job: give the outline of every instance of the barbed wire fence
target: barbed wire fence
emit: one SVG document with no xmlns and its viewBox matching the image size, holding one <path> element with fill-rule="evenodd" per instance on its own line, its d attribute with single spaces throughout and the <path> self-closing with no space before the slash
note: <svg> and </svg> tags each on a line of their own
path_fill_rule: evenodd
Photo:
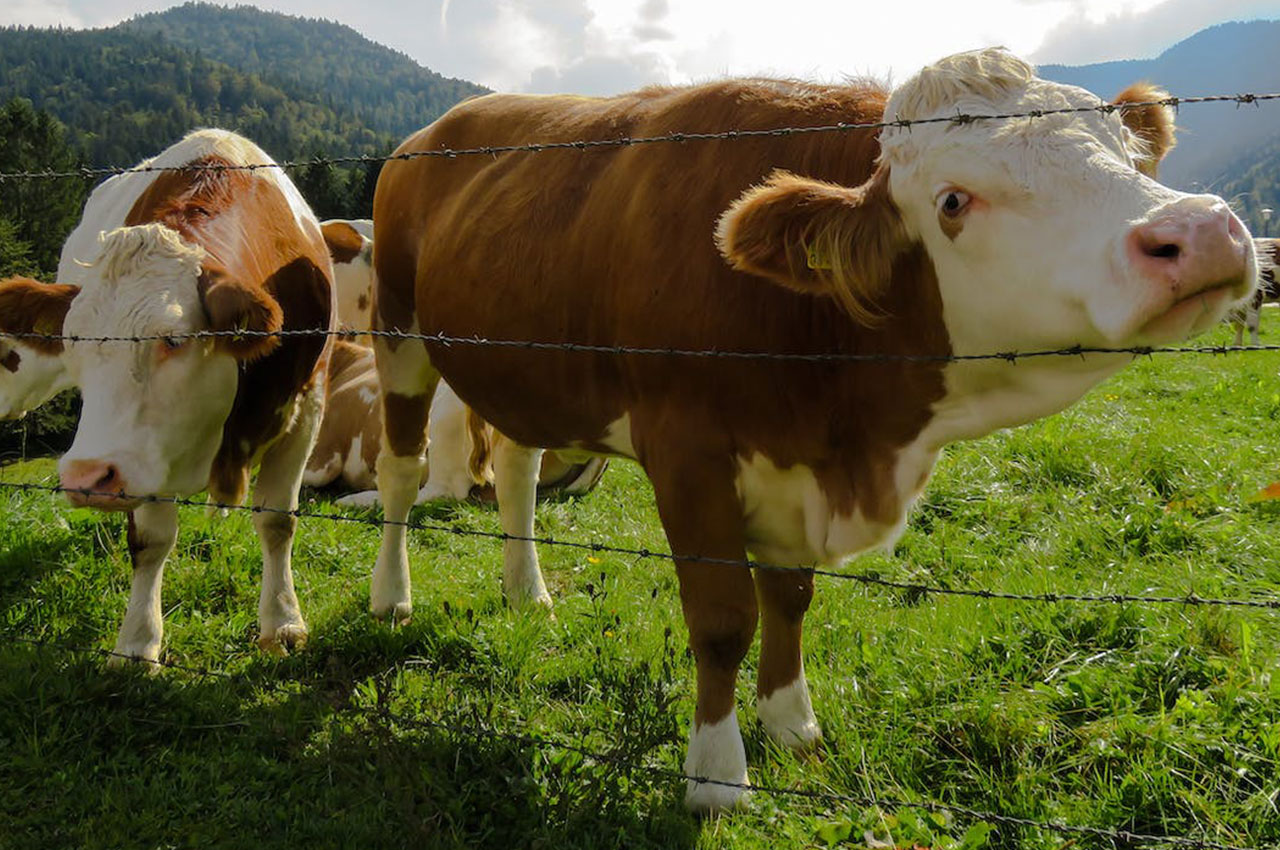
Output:
<svg viewBox="0 0 1280 850">
<path fill-rule="evenodd" d="M 6 338 L 48 345 L 66 343 L 176 343 L 209 338 L 336 336 L 366 335 L 445 346 L 455 345 L 604 355 L 841 364 L 885 362 L 930 363 L 1001 361 L 1011 364 L 1038 358 L 1128 355 L 1135 358 L 1174 354 L 1220 355 L 1280 351 L 1280 345 L 1206 345 L 1114 347 L 1078 345 L 1046 350 L 967 353 L 779 352 L 626 345 L 565 341 L 500 339 L 432 333 L 305 329 L 274 331 L 199 331 L 190 333 L 130 336 L 83 336 L 42 333 L 6 334 Z M 675 144 L 887 129 L 908 129 L 919 124 L 961 126 L 978 122 L 1044 118 L 1055 115 L 1121 112 L 1155 106 L 1177 109 L 1188 104 L 1225 103 L 1251 107 L 1280 99 L 1280 93 L 1166 97 L 1148 101 L 991 114 L 966 113 L 923 119 L 699 132 L 675 132 L 653 136 L 524 143 L 409 152 L 403 154 L 320 157 L 304 160 L 242 164 L 192 164 L 175 166 L 87 167 L 64 171 L 0 172 L 0 182 L 98 178 L 171 171 L 250 171 L 336 165 L 374 165 L 394 161 L 568 151 L 586 152 L 658 144 Z M 379 527 L 396 523 L 410 530 L 499 541 L 521 541 L 600 554 L 745 567 L 756 570 L 796 571 L 829 579 L 916 593 L 1035 603 L 1138 604 L 1280 610 L 1280 598 L 1205 598 L 1192 591 L 1182 595 L 1058 593 L 1029 594 L 889 580 L 870 574 L 710 557 L 540 536 L 528 537 L 466 528 L 456 523 L 392 522 L 372 516 L 297 509 L 290 510 L 171 497 L 64 488 L 56 485 L 0 481 L 0 490 L 109 497 L 136 503 L 167 503 L 204 509 L 283 514 L 295 518 Z M 1104 838 L 1118 844 L 1157 845 L 1218 850 L 1248 850 L 1236 845 L 1191 838 L 1034 820 L 944 803 L 720 781 L 686 774 L 678 770 L 528 733 L 500 730 L 487 723 L 466 724 L 395 714 L 382 699 L 376 707 L 363 713 L 372 721 L 419 731 L 451 734 L 474 739 L 505 741 L 523 747 L 574 753 L 586 760 L 662 780 L 720 785 L 744 791 L 809 800 L 828 805 L 906 808 L 957 815 L 990 824 L 1035 829 L 1075 839 L 1082 837 Z M 8 634 L 0 640 L 56 653 L 138 660 L 112 651 Z M 232 680 L 240 678 L 226 671 L 159 660 L 147 664 L 199 677 Z M 283 687 L 283 683 L 267 680 L 266 687 Z"/>
<path fill-rule="evenodd" d="M 1280 99 L 1280 93 L 1239 93 L 1196 96 L 1172 96 L 1150 100 L 994 113 L 964 113 L 928 118 L 885 121 L 847 122 L 809 126 L 788 126 L 762 129 L 745 128 L 711 132 L 672 132 L 652 136 L 604 138 L 436 149 L 399 154 L 316 157 L 310 159 L 246 164 L 192 164 L 176 166 L 157 166 L 153 165 L 84 167 L 71 170 L 0 172 L 0 182 L 8 180 L 94 179 L 133 173 L 141 174 L 172 171 L 255 171 L 263 169 L 293 169 L 333 165 L 370 165 L 430 158 L 452 159 L 476 156 L 494 156 L 510 153 L 531 153 L 602 150 L 648 145 L 735 140 L 890 129 L 909 129 L 916 126 L 940 125 L 959 126 L 982 122 L 1032 119 L 1093 113 L 1112 114 L 1153 107 L 1168 107 L 1176 110 L 1185 105 L 1220 103 L 1257 106 Z"/>
</svg>

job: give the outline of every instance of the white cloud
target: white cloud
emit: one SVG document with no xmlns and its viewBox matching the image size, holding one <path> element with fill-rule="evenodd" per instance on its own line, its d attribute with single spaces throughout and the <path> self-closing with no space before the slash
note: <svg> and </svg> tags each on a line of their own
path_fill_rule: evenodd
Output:
<svg viewBox="0 0 1280 850">
<path fill-rule="evenodd" d="M 924 64 L 953 52 L 998 44 L 1040 61 L 1079 63 L 1150 55 L 1205 26 L 1225 20 L 1280 15 L 1280 0 L 991 0 L 977 5 L 945 0 L 907 0 L 897 3 L 832 3 L 828 0 L 549 0 L 369 0 L 355 5 L 343 0 L 258 0 L 258 6 L 289 14 L 338 20 L 442 73 L 475 81 L 496 89 L 609 93 L 646 84 L 759 73 L 831 79 L 861 75 L 903 78 Z M 0 23 L 105 27 L 140 12 L 164 9 L 176 0 L 3 0 Z"/>
<path fill-rule="evenodd" d="M 0 23 L 7 25 L 46 27 L 59 26 L 77 28 L 86 27 L 86 22 L 71 10 L 67 0 L 7 0 L 0 12 Z"/>
<path fill-rule="evenodd" d="M 1048 31 L 1042 44 L 1031 57 L 1041 63 L 1086 64 L 1121 58 L 1151 58 L 1177 42 L 1208 26 L 1225 21 L 1280 17 L 1280 3 L 1275 0 L 1168 0 L 1153 4 L 1125 4 L 1104 14 L 1073 15 L 1064 19 Z"/>
</svg>

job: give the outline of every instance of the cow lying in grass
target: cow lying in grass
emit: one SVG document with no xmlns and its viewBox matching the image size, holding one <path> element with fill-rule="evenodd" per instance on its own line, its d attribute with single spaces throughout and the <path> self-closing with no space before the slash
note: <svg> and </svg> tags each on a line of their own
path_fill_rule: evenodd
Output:
<svg viewBox="0 0 1280 850">
<path fill-rule="evenodd" d="M 74 442 L 59 464 L 60 481 L 73 505 L 130 513 L 128 538 L 134 573 L 129 603 L 115 647 L 116 653 L 151 661 L 158 659 L 162 640 L 160 589 L 163 564 L 177 537 L 177 506 L 149 498 L 186 497 L 207 488 L 213 499 L 239 505 L 247 494 L 251 468 L 259 468 L 253 504 L 271 510 L 254 515 L 263 555 L 263 580 L 258 612 L 261 647 L 282 653 L 305 642 L 307 631 L 293 587 L 290 551 L 297 519 L 275 511 L 295 510 L 303 468 L 320 421 L 330 345 L 328 336 L 226 336 L 215 339 L 182 339 L 178 335 L 196 331 L 331 330 L 331 266 L 317 221 L 290 180 L 279 169 L 228 170 L 224 167 L 270 163 L 269 157 L 250 141 L 222 130 L 195 132 L 144 164 L 155 168 L 178 167 L 175 171 L 121 173 L 102 184 L 90 195 L 81 221 L 64 247 L 59 285 L 42 285 L 20 280 L 0 284 L 0 333 L 50 332 L 87 337 L 152 337 L 147 342 L 29 341 L 37 349 L 59 358 L 84 401 Z"/>
<path fill-rule="evenodd" d="M 375 195 L 376 329 L 498 339 L 726 351 L 884 355 L 889 359 L 824 362 L 684 357 L 375 340 L 386 427 L 377 480 L 388 521 L 405 520 L 420 481 L 429 401 L 439 375 L 511 440 L 496 488 L 504 532 L 530 537 L 539 447 L 580 449 L 635 458 L 647 472 L 673 553 L 697 671 L 697 700 L 685 770 L 728 785 L 690 781 L 685 799 L 694 810 L 721 810 L 739 803 L 748 771 L 733 698 L 738 668 L 761 624 L 756 710 L 768 734 L 790 747 L 809 748 L 820 736 L 801 662 L 801 626 L 814 589 L 810 572 L 737 566 L 749 556 L 785 568 L 824 564 L 895 541 L 943 446 L 1058 412 L 1132 359 L 1126 354 L 952 361 L 951 356 L 1083 346 L 1152 345 L 1180 340 L 1211 327 L 1256 286 L 1256 264 L 1248 231 L 1219 197 L 1175 192 L 1147 176 L 1163 153 L 1172 118 L 1161 106 L 1102 113 L 1098 98 L 1081 89 L 1037 79 L 1031 67 L 1000 49 L 945 58 L 889 92 L 871 83 L 833 86 L 766 80 L 724 81 L 687 88 L 654 88 L 610 98 L 492 95 L 466 101 L 403 143 L 397 154 L 542 142 L 935 119 L 938 123 L 833 132 L 770 134 L 659 144 L 388 161 Z M 404 527 L 387 524 L 373 577 L 370 606 L 380 616 L 408 617 L 411 601 Z M 505 545 L 504 588 L 514 604 L 549 603 L 532 542 L 514 539 Z M 1016 120 L 954 122 L 955 114 L 1083 110 Z"/>
</svg>

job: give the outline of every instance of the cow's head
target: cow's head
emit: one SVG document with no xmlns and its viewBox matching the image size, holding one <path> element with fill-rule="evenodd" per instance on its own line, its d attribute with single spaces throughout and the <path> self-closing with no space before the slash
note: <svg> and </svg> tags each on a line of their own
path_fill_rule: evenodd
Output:
<svg viewBox="0 0 1280 850">
<path fill-rule="evenodd" d="M 1178 193 L 1147 176 L 1173 140 L 1165 106 L 1053 114 L 1020 119 L 948 121 L 958 114 L 1024 113 L 1099 106 L 1102 101 L 1082 89 L 1037 79 L 1030 66 L 999 48 L 956 55 L 926 68 L 891 94 L 884 120 L 944 120 L 882 130 L 879 167 L 865 185 L 846 188 L 782 173 L 741 197 L 722 219 L 717 239 L 733 265 L 804 291 L 838 296 L 860 322 L 875 322 L 878 296 L 890 283 L 895 259 L 923 247 L 936 273 L 952 348 L 958 354 L 1065 347 L 1149 345 L 1181 339 L 1209 328 L 1256 286 L 1257 268 L 1248 231 L 1219 196 Z"/>
<path fill-rule="evenodd" d="M 20 293 L 13 284 L 0 285 L 0 332 L 23 332 L 31 325 L 66 336 L 61 357 L 74 384 L 82 390 L 83 406 L 73 445 L 59 463 L 62 487 L 89 492 L 68 494 L 72 503 L 114 510 L 132 509 L 138 500 L 111 495 L 122 492 L 134 497 L 188 495 L 204 488 L 237 390 L 239 361 L 263 356 L 278 344 L 278 337 L 236 336 L 184 339 L 180 335 L 201 331 L 278 331 L 282 321 L 280 306 L 260 289 L 237 281 L 207 258 L 203 249 L 183 242 L 175 232 L 157 223 L 117 229 L 103 235 L 100 252 L 76 286 L 41 297 L 29 290 Z M 84 337 L 151 338 L 145 341 L 92 341 Z M 11 308 L 20 297 L 26 301 L 25 313 Z"/>
<path fill-rule="evenodd" d="M 16 419 L 73 385 L 60 357 L 61 344 L 58 340 L 33 337 L 0 338 L 0 419 Z M 76 288 L 42 284 L 28 278 L 11 278 L 0 283 L 0 288 L 5 294 L 0 301 L 0 311 L 12 317 L 10 321 L 0 320 L 0 324 L 22 335 L 27 333 L 57 335 Z"/>
<path fill-rule="evenodd" d="M 367 331 L 371 329 L 374 274 L 372 262 L 372 241 L 360 228 L 367 230 L 373 222 L 365 221 L 329 220 L 321 223 L 321 231 L 333 263 L 338 323 L 341 327 L 348 330 Z"/>
</svg>

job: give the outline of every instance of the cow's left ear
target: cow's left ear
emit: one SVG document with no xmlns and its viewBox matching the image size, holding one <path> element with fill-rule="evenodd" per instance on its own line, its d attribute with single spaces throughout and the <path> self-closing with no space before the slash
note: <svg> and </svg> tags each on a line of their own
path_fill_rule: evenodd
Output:
<svg viewBox="0 0 1280 850">
<path fill-rule="evenodd" d="M 48 335 L 49 339 L 21 336 L 21 343 L 43 353 L 56 355 L 63 351 L 62 333 L 65 317 L 74 299 L 80 290 L 76 285 L 44 284 L 29 278 L 15 277 L 0 281 L 0 334 L 29 334 Z"/>
<path fill-rule="evenodd" d="M 734 269 L 762 276 L 795 290 L 812 295 L 825 295 L 838 299 L 854 319 L 869 326 L 881 318 L 874 301 L 889 285 L 895 259 L 905 250 L 908 241 L 899 212 L 889 196 L 887 167 L 882 167 L 865 183 L 855 189 L 776 171 L 764 184 L 746 191 L 721 217 L 716 235 L 717 246 Z"/>
<path fill-rule="evenodd" d="M 206 264 L 201 273 L 197 287 L 212 330 L 220 332 L 247 331 L 245 335 L 218 336 L 215 346 L 240 360 L 251 361 L 267 355 L 280 344 L 280 337 L 261 335 L 280 332 L 283 322 L 283 315 L 279 304 L 260 287 L 253 287 L 227 274 L 225 270 Z"/>
<path fill-rule="evenodd" d="M 1167 99 L 1170 95 L 1167 91 L 1148 82 L 1138 82 L 1124 89 L 1112 102 L 1116 105 L 1142 103 L 1147 105 L 1121 109 L 1122 120 L 1140 143 L 1140 149 L 1133 151 L 1138 170 L 1150 177 L 1155 178 L 1160 161 L 1176 145 L 1174 114 L 1172 107 L 1151 102 Z"/>
</svg>

